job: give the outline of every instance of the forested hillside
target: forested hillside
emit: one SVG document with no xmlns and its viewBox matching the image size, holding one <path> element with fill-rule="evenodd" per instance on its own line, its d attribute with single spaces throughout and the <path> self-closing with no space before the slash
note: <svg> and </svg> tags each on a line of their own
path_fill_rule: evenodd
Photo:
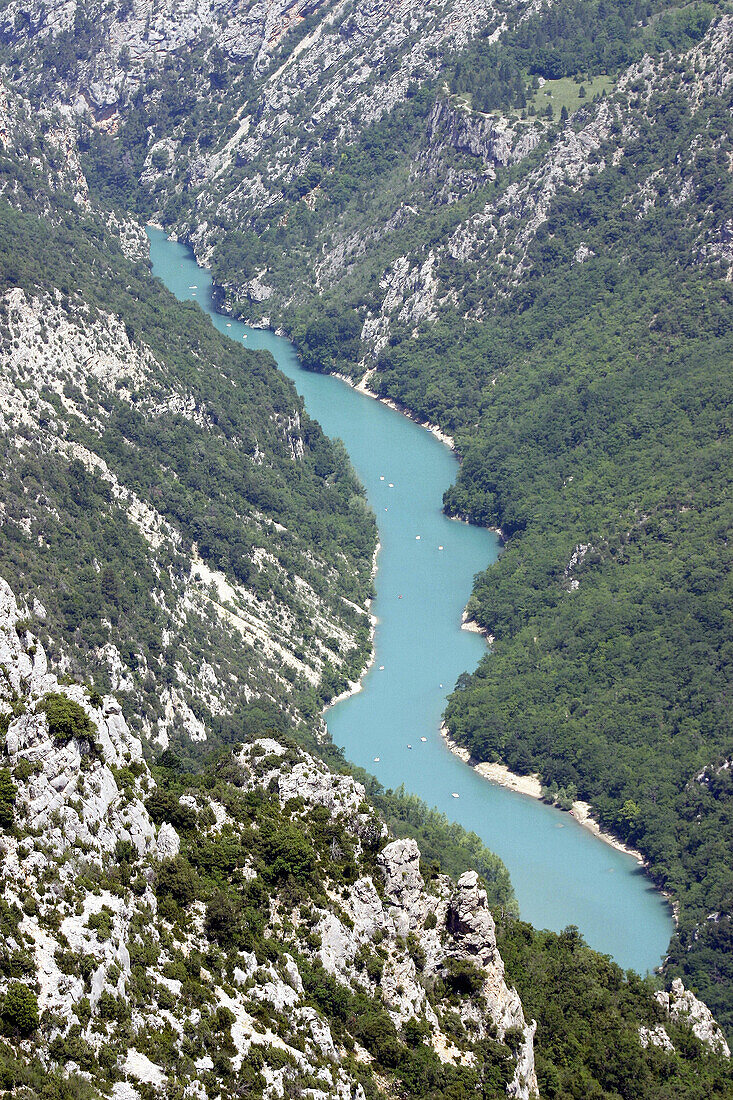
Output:
<svg viewBox="0 0 733 1100">
<path fill-rule="evenodd" d="M 318 715 L 325 701 L 360 672 L 371 644 L 365 602 L 369 594 L 376 525 L 342 448 L 327 441 L 266 353 L 249 352 L 220 337 L 195 306 L 182 306 L 148 275 L 145 236 L 95 210 L 76 160 L 73 196 L 67 176 L 55 177 L 61 138 L 73 143 L 73 133 L 57 114 L 33 120 L 27 103 L 10 95 L 5 100 L 6 137 L 0 167 L 0 255 L 3 491 L 0 545 L 4 577 L 33 595 L 33 621 L 71 673 L 92 676 L 98 690 L 117 689 L 129 714 L 153 741 L 177 744 L 186 756 L 193 742 L 230 742 L 265 723 L 276 730 Z M 126 256 L 116 233 L 129 236 L 134 258 Z"/>
<path fill-rule="evenodd" d="M 730 19 L 712 6 L 576 7 L 538 13 L 494 41 L 479 37 L 463 51 L 446 51 L 442 79 L 412 84 L 400 102 L 348 139 L 330 130 L 317 148 L 310 133 L 297 139 L 310 166 L 268 198 L 251 187 L 267 161 L 267 148 L 202 186 L 193 205 L 167 209 L 207 255 L 230 305 L 246 317 L 278 318 L 290 328 L 308 367 L 368 375 L 370 386 L 454 434 L 463 462 L 458 483 L 445 500 L 449 512 L 502 528 L 508 543 L 499 564 L 479 579 L 469 611 L 498 641 L 475 677 L 462 681 L 448 708 L 449 729 L 478 759 L 500 759 L 519 771 L 536 771 L 564 805 L 577 796 L 590 801 L 602 823 L 643 853 L 657 882 L 680 902 L 680 930 L 669 967 L 688 976 L 727 1020 L 731 970 L 728 761 L 733 752 L 729 707 L 731 590 L 728 567 L 731 322 Z"/>
<path fill-rule="evenodd" d="M 642 853 L 653 877 L 676 901 L 680 918 L 663 981 L 681 974 L 729 1030 L 733 1024 L 732 724 L 730 405 L 733 352 L 732 17 L 727 4 L 579 0 L 569 5 L 421 3 L 281 2 L 268 6 L 225 0 L 205 12 L 171 3 L 58 4 L 53 0 L 0 3 L 0 47 L 5 79 L 23 99 L 5 96 L 3 191 L 7 317 L 0 334 L 7 350 L 47 344 L 45 316 L 74 314 L 75 340 L 102 341 L 73 302 L 118 319 L 137 370 L 110 385 L 83 366 L 16 403 L 16 438 L 62 437 L 66 450 L 8 445 L 8 520 L 0 528 L 7 576 L 22 589 L 44 585 L 39 629 L 73 670 L 96 669 L 102 688 L 136 685 L 129 717 L 183 747 L 201 733 L 224 742 L 306 718 L 357 671 L 368 647 L 368 624 L 353 608 L 369 595 L 373 522 L 341 450 L 325 441 L 268 363 L 228 348 L 192 310 L 175 305 L 115 243 L 135 241 L 129 218 L 155 218 L 190 241 L 214 274 L 221 303 L 244 319 L 284 326 L 310 369 L 344 372 L 453 435 L 463 465 L 444 503 L 449 514 L 501 528 L 507 545 L 497 564 L 478 577 L 468 612 L 496 641 L 475 674 L 461 677 L 445 715 L 451 734 L 476 756 L 540 775 L 548 796 L 564 805 L 585 798 L 602 824 Z M 685 1095 L 661 1048 L 632 1043 L 625 1024 L 601 1054 L 578 1003 L 586 992 L 604 1019 L 627 1019 L 622 979 L 568 939 L 547 940 L 509 923 L 506 955 L 543 990 L 567 958 L 573 995 L 562 999 L 562 1021 L 543 998 L 533 1009 L 554 1053 L 537 1061 L 544 1096 L 579 1095 Z M 210 652 L 227 653 L 215 681 L 253 684 L 255 694 L 216 712 L 216 690 L 197 699 L 184 675 Z M 268 605 L 269 668 L 239 667 L 231 618 L 260 621 Z M 100 464 L 135 497 L 115 512 Z M 158 684 L 181 666 L 169 698 L 178 721 L 161 714 Z M 198 610 L 174 631 L 165 609 L 192 598 Z M 151 539 L 129 515 L 138 501 L 164 570 L 149 565 Z M 710 1096 L 712 1087 L 688 1064 L 690 1095 Z M 83 546 L 84 585 L 67 584 Z M 309 586 L 302 604 L 293 597 L 295 575 Z M 541 965 L 526 956 L 527 943 L 543 946 Z M 584 964 L 604 973 L 583 987 Z M 16 119 L 40 111 L 38 131 Z M 70 446 L 96 457 L 69 463 Z M 569 1053 L 561 1032 L 583 1036 Z"/>
</svg>

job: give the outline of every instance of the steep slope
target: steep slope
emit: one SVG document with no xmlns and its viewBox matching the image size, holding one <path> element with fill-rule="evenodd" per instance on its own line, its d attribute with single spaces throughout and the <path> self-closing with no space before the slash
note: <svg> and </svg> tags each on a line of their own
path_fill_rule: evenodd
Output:
<svg viewBox="0 0 733 1100">
<path fill-rule="evenodd" d="M 415 841 L 391 840 L 358 782 L 335 774 L 291 743 L 260 737 L 223 756 L 204 775 L 183 775 L 178 765 L 151 773 L 115 699 L 57 680 L 5 581 L 0 581 L 0 653 L 4 768 L 0 769 L 3 901 L 0 1006 L 2 1083 L 31 1097 L 63 1094 L 134 1100 L 178 1092 L 184 1097 L 291 1096 L 359 1098 L 399 1094 L 422 1097 L 536 1096 L 533 1035 L 516 992 L 507 982 L 486 894 L 473 871 L 453 882 L 443 875 L 424 880 Z M 543 1014 L 550 1003 L 539 973 L 559 962 L 571 971 L 578 960 L 587 988 L 603 996 L 610 1043 L 627 1047 L 610 1068 L 598 1069 L 597 1050 L 573 1056 L 573 1071 L 599 1083 L 594 1095 L 679 1097 L 732 1095 L 724 1041 L 706 1008 L 679 987 L 664 1002 L 571 936 L 536 942 L 529 928 L 505 920 L 500 933 L 524 979 L 534 969 L 532 995 Z M 543 1074 L 560 1081 L 548 1020 Z M 551 997 L 576 998 L 577 988 L 556 971 Z M 633 1092 L 608 1085 L 613 1075 L 623 1080 L 633 1065 Z M 569 1026 L 579 1037 L 585 1024 L 580 1017 Z"/>
<path fill-rule="evenodd" d="M 13 1005 L 21 1003 L 17 977 L 36 981 L 42 1048 L 55 1063 L 99 1068 L 101 1081 L 128 1079 L 163 1088 L 170 1073 L 189 1096 L 237 1095 L 241 1080 L 271 1096 L 314 1087 L 321 1095 L 362 1096 L 374 1058 L 389 1072 L 418 1079 L 418 1057 L 407 1044 L 419 1047 L 436 1087 L 475 1080 L 478 1050 L 486 1073 L 515 1097 L 534 1093 L 532 1034 L 515 993 L 506 986 L 490 913 L 475 873 L 466 873 L 456 886 L 440 877 L 427 893 L 414 840 L 385 842 L 385 831 L 353 778 L 333 776 L 313 758 L 270 739 L 255 740 L 221 761 L 210 782 L 178 797 L 174 786 L 157 785 L 114 700 L 61 684 L 47 668 L 44 650 L 26 630 L 9 587 L 1 582 L 0 636 L 6 713 L 4 747 L 13 776 L 13 828 L 4 840 L 3 907 L 7 950 L 3 1018 L 12 1024 Z M 457 1046 L 442 1030 L 451 984 L 471 983 L 463 1022 L 474 1021 L 472 1038 Z M 512 1049 L 501 1044 L 509 1031 L 518 1038 Z M 113 1095 L 135 1095 L 114 1084 Z M 19 1034 L 36 1032 L 19 1020 Z"/>
<path fill-rule="evenodd" d="M 6 572 L 36 594 L 36 620 L 60 642 L 67 667 L 94 676 L 99 688 L 125 692 L 140 728 L 157 743 L 200 741 L 210 735 L 228 740 L 247 727 L 249 711 L 284 728 L 304 714 L 317 714 L 325 699 L 359 671 L 369 647 L 369 621 L 363 604 L 370 591 L 375 526 L 342 448 L 329 444 L 266 354 L 242 351 L 220 337 L 196 308 L 180 306 L 148 276 L 146 267 L 127 258 L 91 203 L 75 155 L 72 132 L 56 117 L 62 137 L 36 121 L 24 101 L 6 94 L 2 268 L 0 355 L 3 367 L 0 406 L 5 481 L 0 539 Z M 57 174 L 58 149 L 64 137 L 71 149 Z M 124 247 L 142 243 L 123 222 Z M 71 180 L 78 185 L 76 198 L 67 193 Z M 107 218 L 116 234 L 121 222 Z"/>
</svg>

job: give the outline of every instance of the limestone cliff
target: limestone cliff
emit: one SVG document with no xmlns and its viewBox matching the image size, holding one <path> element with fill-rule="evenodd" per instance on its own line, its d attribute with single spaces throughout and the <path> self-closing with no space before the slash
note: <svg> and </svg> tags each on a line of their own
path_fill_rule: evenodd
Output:
<svg viewBox="0 0 733 1100">
<path fill-rule="evenodd" d="M 527 1098 L 536 1094 L 532 1035 L 516 993 L 506 986 L 486 897 L 472 872 L 455 884 L 442 876 L 428 888 L 419 869 L 420 854 L 414 840 L 389 841 L 359 782 L 330 773 L 321 762 L 270 739 L 258 739 L 235 752 L 226 766 L 231 795 L 223 788 L 213 797 L 195 788 L 178 802 L 179 830 L 160 816 L 158 787 L 114 699 L 91 695 L 82 685 L 61 683 L 49 667 L 42 647 L 27 629 L 9 586 L 0 580 L 0 670 L 5 733 L 0 763 L 13 771 L 15 827 L 3 836 L 4 951 L 16 961 L 10 969 L 37 997 L 41 1027 L 23 1047 L 73 1074 L 97 1059 L 105 1068 L 90 1075 L 94 1084 L 108 1076 L 114 1098 L 134 1100 L 143 1084 L 162 1096 L 174 1075 L 188 1097 L 229 1094 L 227 1080 L 256 1055 L 263 1096 L 283 1096 L 312 1079 L 313 1096 L 360 1098 L 363 1094 L 343 1035 L 334 1036 L 328 1014 L 311 1006 L 318 967 L 345 990 L 383 1006 L 396 1026 L 395 1042 L 412 1020 L 441 1064 L 474 1066 L 474 1040 L 493 1036 L 508 1063 L 507 1095 Z M 186 813 L 199 821 L 197 843 L 223 853 L 241 838 L 242 880 L 251 892 L 261 877 L 255 849 L 248 853 L 245 837 L 252 834 L 231 798 L 238 791 L 260 800 L 273 789 L 285 820 L 301 824 L 319 807 L 339 826 L 353 848 L 354 879 L 347 887 L 325 875 L 321 899 L 294 908 L 287 891 L 272 890 L 267 907 L 268 933 L 278 952 L 229 948 L 227 965 L 215 943 L 226 943 L 204 887 L 173 902 L 161 885 L 187 865 Z M 468 1042 L 444 1031 L 452 960 L 471 962 L 478 980 L 470 993 L 461 996 L 461 1015 L 475 1037 Z M 46 701 L 66 699 L 94 724 L 83 731 L 60 730 Z M 500 1045 L 510 1029 L 522 1035 L 516 1055 Z M 206 962 L 196 966 L 196 999 L 190 1000 L 193 955 Z M 358 1060 L 369 1066 L 374 1058 L 363 1049 Z M 5 969 L 0 995 L 12 984 Z M 163 1048 L 154 1037 L 162 1031 L 169 1035 Z M 370 865 L 366 853 L 377 850 L 377 862 Z"/>
</svg>

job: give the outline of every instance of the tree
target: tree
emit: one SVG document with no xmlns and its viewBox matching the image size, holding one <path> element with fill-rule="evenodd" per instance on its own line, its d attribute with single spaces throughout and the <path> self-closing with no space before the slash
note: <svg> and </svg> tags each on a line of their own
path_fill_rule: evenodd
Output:
<svg viewBox="0 0 733 1100">
<path fill-rule="evenodd" d="M 37 998 L 27 985 L 19 981 L 15 981 L 10 983 L 3 999 L 0 1014 L 3 1032 L 6 1036 L 24 1038 L 28 1037 L 37 1029 L 39 1022 L 39 1016 Z"/>
<path fill-rule="evenodd" d="M 155 892 L 157 897 L 171 897 L 180 905 L 185 907 L 193 901 L 196 894 L 196 883 L 193 871 L 189 863 L 180 855 L 161 864 L 155 883 Z"/>
<path fill-rule="evenodd" d="M 217 890 L 206 907 L 205 930 L 208 937 L 215 940 L 225 948 L 235 943 L 241 928 L 240 915 L 234 902 L 223 891 Z"/>
<path fill-rule="evenodd" d="M 73 739 L 93 741 L 96 726 L 81 705 L 70 699 L 66 695 L 59 693 L 48 693 L 41 703 L 39 709 L 46 714 L 49 732 L 54 740 L 63 743 Z"/>
<path fill-rule="evenodd" d="M 4 768 L 0 770 L 0 828 L 10 828 L 13 823 L 13 812 L 14 804 L 17 793 L 17 789 L 12 781 L 11 775 L 8 769 Z"/>
</svg>

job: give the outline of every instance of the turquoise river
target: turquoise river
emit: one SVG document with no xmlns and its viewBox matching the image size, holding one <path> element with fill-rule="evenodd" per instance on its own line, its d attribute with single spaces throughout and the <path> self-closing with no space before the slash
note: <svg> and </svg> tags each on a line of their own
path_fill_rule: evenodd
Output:
<svg viewBox="0 0 733 1100">
<path fill-rule="evenodd" d="M 471 592 L 473 576 L 498 556 L 498 539 L 488 531 L 448 520 L 441 512 L 442 495 L 456 477 L 456 456 L 429 432 L 392 409 L 332 377 L 303 371 L 291 343 L 269 331 L 252 329 L 217 313 L 212 304 L 210 274 L 196 264 L 190 249 L 150 229 L 152 270 L 179 299 L 195 299 L 221 332 L 247 347 L 268 349 L 303 398 L 307 409 L 329 435 L 342 438 L 378 519 L 380 546 L 373 613 L 377 618 L 374 661 L 363 681 L 363 690 L 337 704 L 326 715 L 331 736 L 351 760 L 373 772 L 386 787 L 404 786 L 477 834 L 507 864 L 523 917 L 536 926 L 560 930 L 570 924 L 577 925 L 590 945 L 613 956 L 622 965 L 644 972 L 660 964 L 673 928 L 669 905 L 653 888 L 633 858 L 600 841 L 567 814 L 487 781 L 449 751 L 438 732 L 446 698 L 461 673 L 475 668 L 487 645 L 481 636 L 461 629 L 461 613 Z"/>
</svg>

